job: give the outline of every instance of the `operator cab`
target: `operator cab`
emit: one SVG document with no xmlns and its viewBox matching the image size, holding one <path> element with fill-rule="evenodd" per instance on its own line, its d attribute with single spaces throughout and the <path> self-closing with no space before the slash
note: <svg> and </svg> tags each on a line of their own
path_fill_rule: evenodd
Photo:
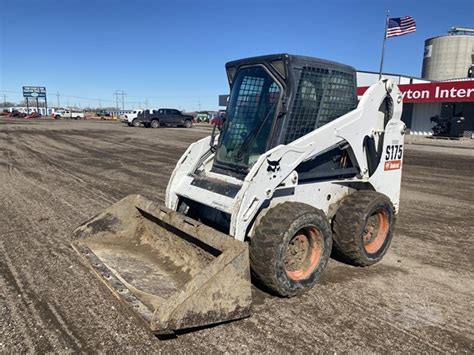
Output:
<svg viewBox="0 0 474 355">
<path fill-rule="evenodd" d="M 226 120 L 222 128 L 216 150 L 216 155 L 212 171 L 223 174 L 244 178 L 251 167 L 263 153 L 280 144 L 288 144 L 314 130 L 354 109 L 357 105 L 355 69 L 350 66 L 315 58 L 285 54 L 278 54 L 237 60 L 227 63 L 226 68 L 230 89 L 230 94 Z"/>
</svg>

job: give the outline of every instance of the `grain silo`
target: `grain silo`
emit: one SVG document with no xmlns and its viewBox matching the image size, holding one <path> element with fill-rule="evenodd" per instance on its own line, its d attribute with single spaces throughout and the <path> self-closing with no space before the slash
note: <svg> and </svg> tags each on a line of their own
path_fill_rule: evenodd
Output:
<svg viewBox="0 0 474 355">
<path fill-rule="evenodd" d="M 462 78 L 467 78 L 469 70 L 474 64 L 474 28 L 453 28 L 446 35 L 430 38 L 425 41 L 425 47 L 422 72 L 422 79 L 437 81 Z"/>
</svg>

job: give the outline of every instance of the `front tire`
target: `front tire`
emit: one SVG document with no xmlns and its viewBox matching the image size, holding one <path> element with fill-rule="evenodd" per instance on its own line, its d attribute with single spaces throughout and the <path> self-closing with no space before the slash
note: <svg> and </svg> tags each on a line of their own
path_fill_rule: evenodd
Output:
<svg viewBox="0 0 474 355">
<path fill-rule="evenodd" d="M 190 120 L 186 120 L 184 123 L 184 127 L 187 128 L 192 128 L 192 122 Z"/>
<path fill-rule="evenodd" d="M 251 240 L 249 253 L 252 272 L 266 287 L 279 296 L 288 297 L 299 295 L 310 289 L 315 285 L 328 262 L 331 253 L 332 243 L 331 229 L 325 214 L 320 210 L 303 203 L 291 202 L 284 202 L 268 210 L 257 223 L 254 234 Z"/>
<path fill-rule="evenodd" d="M 154 128 L 159 128 L 160 124 L 158 120 L 152 120 L 151 123 L 151 127 Z"/>
<path fill-rule="evenodd" d="M 376 263 L 381 260 L 389 248 L 393 235 L 395 221 L 394 208 L 389 198 L 383 194 L 373 191 L 356 191 L 344 199 L 333 220 L 333 236 L 335 257 L 347 263 L 357 266 L 368 266 Z"/>
</svg>

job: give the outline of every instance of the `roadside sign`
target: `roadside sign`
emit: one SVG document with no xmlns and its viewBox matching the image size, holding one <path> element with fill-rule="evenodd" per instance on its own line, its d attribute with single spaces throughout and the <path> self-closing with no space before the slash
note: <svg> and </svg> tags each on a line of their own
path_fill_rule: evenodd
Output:
<svg viewBox="0 0 474 355">
<path fill-rule="evenodd" d="M 219 106 L 223 106 L 226 107 L 228 105 L 229 95 L 219 95 Z"/>
<path fill-rule="evenodd" d="M 46 98 L 46 89 L 45 87 L 33 86 L 23 86 L 23 97 L 28 98 Z"/>
</svg>

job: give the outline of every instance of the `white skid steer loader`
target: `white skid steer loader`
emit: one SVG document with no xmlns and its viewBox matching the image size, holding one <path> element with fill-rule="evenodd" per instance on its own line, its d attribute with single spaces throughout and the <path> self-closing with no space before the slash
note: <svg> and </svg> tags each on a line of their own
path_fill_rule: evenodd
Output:
<svg viewBox="0 0 474 355">
<path fill-rule="evenodd" d="M 166 208 L 136 195 L 126 197 L 76 230 L 73 247 L 115 295 L 137 313 L 156 334 L 246 317 L 250 314 L 251 294 L 250 272 L 275 295 L 290 297 L 306 292 L 317 282 L 331 255 L 352 265 L 367 266 L 380 261 L 390 246 L 399 202 L 405 126 L 401 119 L 402 97 L 398 88 L 389 80 L 381 80 L 367 90 L 357 104 L 355 70 L 351 67 L 320 59 L 283 54 L 237 60 L 226 64 L 226 69 L 231 90 L 226 119 L 219 132 L 191 144 L 175 166 L 166 191 Z"/>
</svg>

